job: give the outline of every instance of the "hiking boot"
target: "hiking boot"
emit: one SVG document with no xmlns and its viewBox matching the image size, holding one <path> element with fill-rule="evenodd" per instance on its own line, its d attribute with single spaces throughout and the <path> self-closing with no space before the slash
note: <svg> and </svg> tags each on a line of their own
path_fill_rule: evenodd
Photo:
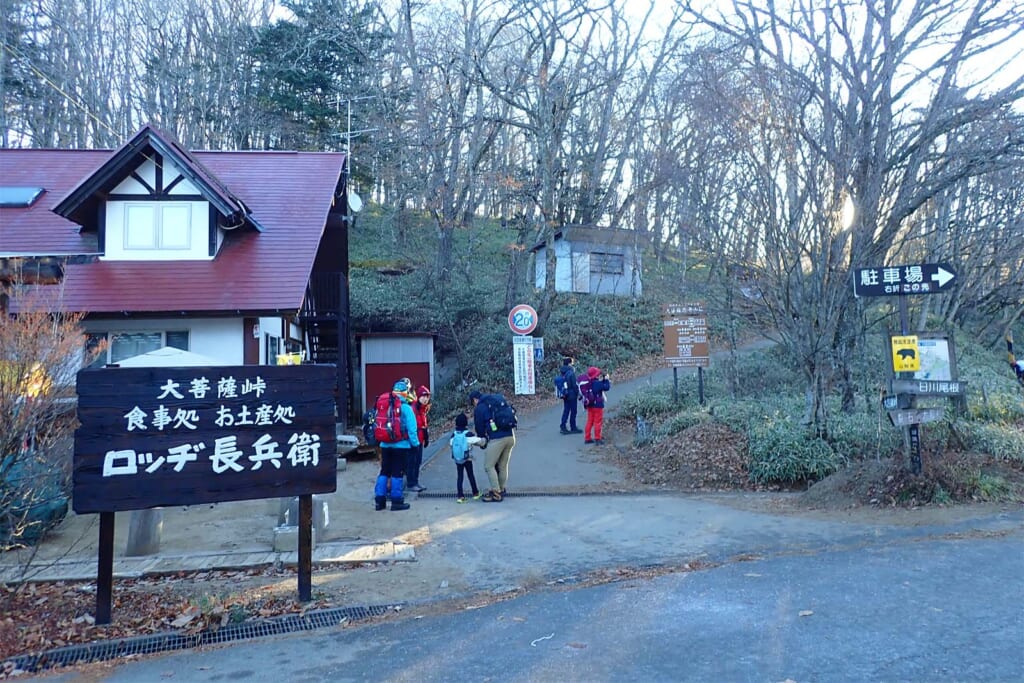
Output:
<svg viewBox="0 0 1024 683">
<path fill-rule="evenodd" d="M 588 438 L 589 439 L 585 439 L 584 442 L 586 444 L 593 444 L 594 442 L 593 440 Z"/>
<path fill-rule="evenodd" d="M 391 505 L 391 511 L 397 511 L 406 510 L 410 508 L 410 504 L 404 502 L 404 499 L 393 499 Z"/>
<path fill-rule="evenodd" d="M 485 494 L 479 499 L 483 502 L 502 502 L 502 495 L 498 492 L 491 490 Z"/>
<path fill-rule="evenodd" d="M 602 439 L 595 439 L 594 442 L 595 445 L 603 445 L 603 443 L 604 443 Z"/>
<path fill-rule="evenodd" d="M 386 510 L 386 496 L 376 496 L 375 499 L 375 510 L 377 511 Z"/>
<path fill-rule="evenodd" d="M 563 427 L 560 428 L 560 433 L 564 435 L 571 434 L 572 432 Z"/>
<path fill-rule="evenodd" d="M 582 434 L 583 432 L 584 431 L 577 428 L 573 428 L 569 430 L 569 433 L 574 434 Z"/>
</svg>

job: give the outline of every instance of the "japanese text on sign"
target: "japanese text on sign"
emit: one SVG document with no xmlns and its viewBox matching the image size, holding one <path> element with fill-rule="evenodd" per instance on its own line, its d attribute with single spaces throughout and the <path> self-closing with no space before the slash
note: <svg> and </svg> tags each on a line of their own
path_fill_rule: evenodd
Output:
<svg viewBox="0 0 1024 683">
<path fill-rule="evenodd" d="M 530 395 L 535 394 L 535 366 L 533 337 L 525 335 L 513 337 L 513 356 L 514 390 L 517 395 Z"/>
<path fill-rule="evenodd" d="M 664 307 L 665 317 L 663 321 L 664 333 L 664 357 L 671 366 L 680 367 L 707 367 L 709 363 L 709 349 L 707 323 L 702 304 L 685 304 L 681 305 L 668 305 Z"/>
<path fill-rule="evenodd" d="M 237 461 L 246 457 L 252 464 L 250 469 L 257 470 L 267 461 L 279 469 L 284 458 L 293 466 L 318 465 L 320 436 L 294 432 L 288 440 L 290 448 L 286 455 L 280 452 L 278 443 L 265 433 L 252 444 L 252 453 L 248 456 L 237 447 L 237 436 L 226 436 L 214 439 L 212 451 L 206 456 L 215 475 L 230 471 L 240 472 L 246 468 Z M 135 475 L 141 465 L 145 473 L 152 474 L 167 464 L 180 473 L 187 463 L 198 461 L 201 452 L 207 449 L 206 442 L 170 446 L 165 455 L 154 456 L 152 452 L 138 453 L 134 450 L 111 450 L 106 453 L 102 476 Z M 212 422 L 218 427 L 247 426 L 267 426 L 275 424 L 292 424 L 296 414 L 292 406 L 262 403 L 251 408 L 244 404 L 235 409 L 222 405 L 217 406 Z M 166 428 L 195 430 L 200 428 L 200 416 L 196 409 L 176 409 L 174 413 L 162 403 L 149 413 L 136 405 L 124 415 L 126 431 L 146 430 L 151 427 L 161 431 Z M 250 395 L 258 399 L 266 390 L 266 382 L 258 376 L 254 379 L 245 379 L 240 388 L 233 377 L 221 378 L 217 384 L 217 399 Z M 169 379 L 160 388 L 156 400 L 185 400 L 185 395 L 178 391 L 183 384 Z M 205 398 L 212 388 L 206 376 L 190 379 L 186 392 L 196 398 Z"/>
<path fill-rule="evenodd" d="M 76 512 L 142 509 L 155 506 L 274 497 L 334 491 L 336 487 L 336 449 L 333 368 L 315 365 L 214 368 L 140 368 L 81 371 L 78 377 L 78 415 L 80 426 L 75 435 L 74 472 L 74 499 Z"/>
<path fill-rule="evenodd" d="M 927 293 L 931 291 L 931 284 L 924 281 L 923 269 L 919 265 L 900 267 L 888 267 L 877 269 L 864 269 L 859 272 L 861 286 L 872 286 L 881 285 L 886 293 Z"/>
</svg>

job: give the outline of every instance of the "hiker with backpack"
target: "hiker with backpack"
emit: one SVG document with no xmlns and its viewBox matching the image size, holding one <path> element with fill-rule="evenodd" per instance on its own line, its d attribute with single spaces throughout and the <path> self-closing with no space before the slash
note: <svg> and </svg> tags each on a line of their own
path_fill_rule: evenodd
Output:
<svg viewBox="0 0 1024 683">
<path fill-rule="evenodd" d="M 581 374 L 578 379 L 580 391 L 587 414 L 587 418 L 584 430 L 584 443 L 602 445 L 603 416 L 605 404 L 604 392 L 610 390 L 611 386 L 609 375 L 601 372 L 599 368 L 590 366 L 585 374 Z"/>
<path fill-rule="evenodd" d="M 408 380 L 403 379 L 394 383 L 392 391 L 381 394 L 375 404 L 374 438 L 380 446 L 381 466 L 375 485 L 375 510 L 385 510 L 387 499 L 390 491 L 391 511 L 409 510 L 410 505 L 404 501 L 403 481 L 404 469 L 411 449 L 419 445 L 417 419 L 411 404 L 417 399 Z"/>
<path fill-rule="evenodd" d="M 555 379 L 555 386 L 558 397 L 563 400 L 563 409 L 560 422 L 560 434 L 578 434 L 582 432 L 577 425 L 579 390 L 574 368 L 574 359 L 570 357 L 565 357 L 558 375 Z"/>
<path fill-rule="evenodd" d="M 484 468 L 489 480 L 490 490 L 480 498 L 484 502 L 501 502 L 507 493 L 506 489 L 510 456 L 515 444 L 515 428 L 517 423 L 514 409 L 501 394 L 484 394 L 477 389 L 470 393 L 469 397 L 474 407 L 474 425 L 476 433 L 485 437 L 484 456 Z"/>
<path fill-rule="evenodd" d="M 468 420 L 465 414 L 461 413 L 455 418 L 455 429 L 449 441 L 452 457 L 457 467 L 457 503 L 463 503 L 467 502 L 464 492 L 463 483 L 464 475 L 467 476 L 473 493 L 473 499 L 480 499 L 480 494 L 475 477 L 471 450 L 472 446 L 480 444 L 484 439 L 475 435 L 473 431 L 468 430 Z"/>
<path fill-rule="evenodd" d="M 410 450 L 405 470 L 406 474 L 407 489 L 418 493 L 426 489 L 419 484 L 419 475 L 423 458 L 423 451 L 429 444 L 429 436 L 427 415 L 431 407 L 431 393 L 429 388 L 424 385 L 416 389 L 416 399 L 412 405 L 417 421 L 417 434 L 420 444 Z"/>
</svg>

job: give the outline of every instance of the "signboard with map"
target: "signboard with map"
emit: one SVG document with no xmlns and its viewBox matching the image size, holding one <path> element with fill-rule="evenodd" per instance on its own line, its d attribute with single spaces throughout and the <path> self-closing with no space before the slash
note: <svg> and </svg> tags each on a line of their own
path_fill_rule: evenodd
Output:
<svg viewBox="0 0 1024 683">
<path fill-rule="evenodd" d="M 947 382 L 955 380 L 955 364 L 954 357 L 951 351 L 951 341 L 947 338 L 927 338 L 921 337 L 918 341 L 918 348 L 920 367 L 914 374 L 914 379 Z"/>
</svg>

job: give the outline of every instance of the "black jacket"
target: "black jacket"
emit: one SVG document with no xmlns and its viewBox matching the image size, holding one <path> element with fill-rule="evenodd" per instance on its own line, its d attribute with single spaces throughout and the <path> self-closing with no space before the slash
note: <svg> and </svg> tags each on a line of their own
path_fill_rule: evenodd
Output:
<svg viewBox="0 0 1024 683">
<path fill-rule="evenodd" d="M 513 435 L 512 429 L 502 429 L 492 430 L 490 427 L 492 415 L 490 400 L 495 400 L 501 398 L 499 395 L 491 394 L 484 394 L 478 399 L 478 403 L 474 409 L 474 426 L 477 434 L 485 436 L 489 439 L 501 438 Z"/>
</svg>

